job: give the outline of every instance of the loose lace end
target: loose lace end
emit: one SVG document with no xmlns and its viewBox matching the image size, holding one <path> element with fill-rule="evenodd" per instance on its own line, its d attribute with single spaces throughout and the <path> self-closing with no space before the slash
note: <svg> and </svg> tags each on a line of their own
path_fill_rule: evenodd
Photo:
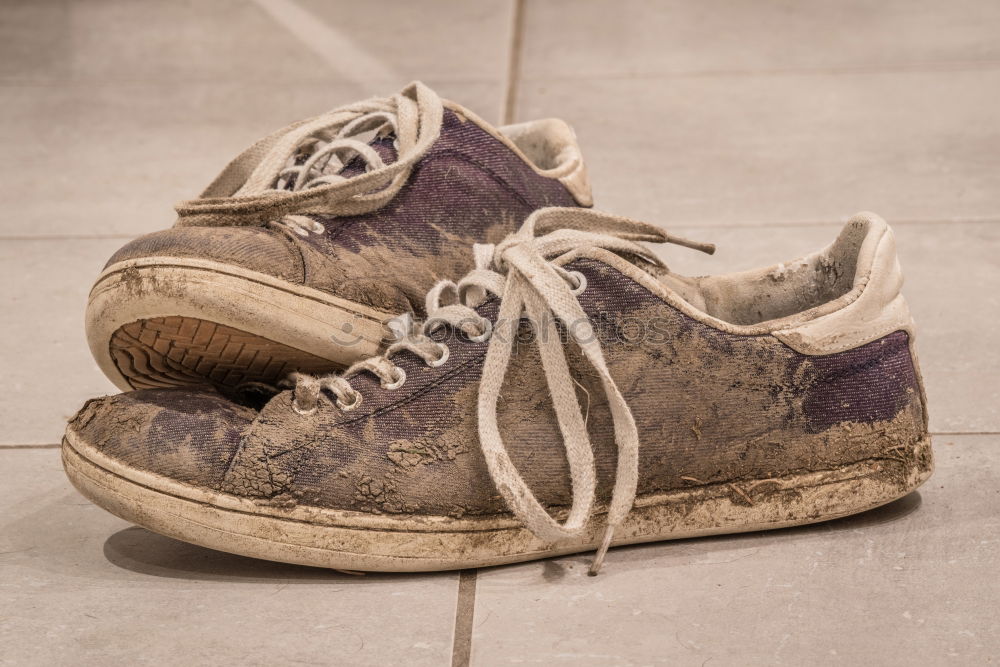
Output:
<svg viewBox="0 0 1000 667">
<path fill-rule="evenodd" d="M 605 556 L 610 546 L 614 532 L 614 526 L 607 526 L 602 542 L 596 553 L 595 557 L 588 572 L 589 576 L 596 576 L 602 567 Z"/>
<path fill-rule="evenodd" d="M 669 243 L 699 251 L 712 256 L 716 250 L 715 244 L 691 240 L 686 238 L 667 233 L 664 233 L 664 240 Z"/>
</svg>

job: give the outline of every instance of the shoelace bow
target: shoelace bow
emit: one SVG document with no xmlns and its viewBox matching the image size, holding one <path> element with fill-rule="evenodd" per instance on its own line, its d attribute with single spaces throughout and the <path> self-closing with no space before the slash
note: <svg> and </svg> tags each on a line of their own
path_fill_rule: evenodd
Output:
<svg viewBox="0 0 1000 667">
<path fill-rule="evenodd" d="M 548 543 L 579 536 L 585 531 L 594 507 L 597 481 L 593 449 L 554 318 L 558 320 L 582 351 L 584 359 L 599 377 L 609 405 L 618 452 L 615 482 L 607 512 L 607 527 L 589 572 L 598 573 L 615 531 L 630 512 L 637 493 L 639 445 L 638 432 L 629 407 L 609 371 L 600 345 L 576 296 L 586 288 L 585 277 L 549 261 L 571 250 L 587 246 L 627 253 L 661 264 L 639 241 L 669 242 L 710 252 L 715 248 L 674 237 L 651 225 L 611 215 L 577 209 L 546 209 L 530 216 L 519 231 L 497 245 L 475 245 L 476 268 L 458 282 L 440 281 L 426 296 L 427 321 L 392 344 L 383 355 L 357 362 L 341 375 L 318 377 L 297 374 L 290 378 L 294 383 L 293 407 L 304 414 L 315 410 L 324 390 L 331 392 L 342 409 L 354 409 L 362 400 L 348 380 L 364 370 L 377 376 L 385 389 L 397 388 L 406 377 L 390 358 L 406 349 L 434 367 L 447 361 L 448 347 L 429 338 L 432 332 L 443 325 L 457 328 L 474 340 L 490 340 L 483 367 L 477 405 L 479 440 L 492 480 L 512 513 L 536 536 Z M 522 317 L 532 324 L 566 453 L 572 484 L 571 508 L 562 524 L 554 519 L 534 495 L 508 456 L 497 422 L 497 405 Z M 501 298 L 495 325 L 474 310 L 489 293 Z"/>
<path fill-rule="evenodd" d="M 233 206 L 244 206 L 251 210 L 260 204 L 283 215 L 358 215 L 379 209 L 395 196 L 406 182 L 413 168 L 439 137 L 443 115 L 443 103 L 436 93 L 420 82 L 413 82 L 397 95 L 357 102 L 287 127 L 260 141 L 233 161 L 200 198 L 178 205 L 180 215 L 225 215 Z M 383 137 L 390 132 L 395 136 L 396 160 L 387 164 L 373 147 L 357 137 L 371 132 Z M 336 172 L 356 156 L 365 166 L 364 173 L 346 177 Z M 291 223 L 310 231 L 317 231 L 307 217 Z"/>
</svg>

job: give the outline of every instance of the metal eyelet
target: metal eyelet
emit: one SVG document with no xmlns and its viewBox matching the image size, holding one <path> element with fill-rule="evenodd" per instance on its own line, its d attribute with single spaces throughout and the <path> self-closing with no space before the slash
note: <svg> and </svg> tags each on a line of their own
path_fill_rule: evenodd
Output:
<svg viewBox="0 0 1000 667">
<path fill-rule="evenodd" d="M 483 328 L 483 332 L 475 336 L 468 336 L 468 340 L 472 342 L 483 342 L 489 339 L 493 331 L 493 325 L 491 321 L 484 318 L 482 326 Z"/>
<path fill-rule="evenodd" d="M 585 291 L 588 285 L 586 277 L 584 274 L 578 271 L 569 271 L 568 274 L 569 275 L 576 279 L 577 284 L 571 288 L 571 294 L 578 295 Z"/>
<path fill-rule="evenodd" d="M 293 399 L 291 405 L 293 411 L 300 415 L 304 416 L 308 416 L 314 414 L 318 409 L 318 403 L 314 405 L 311 409 L 305 410 L 300 407 L 297 401 Z"/>
<path fill-rule="evenodd" d="M 355 398 L 353 402 L 349 404 L 344 403 L 337 398 L 336 404 L 338 408 L 345 412 L 353 410 L 360 406 L 362 402 L 362 395 L 358 392 L 354 393 Z"/>
<path fill-rule="evenodd" d="M 308 237 L 310 233 L 315 234 L 321 234 L 325 233 L 326 229 L 324 225 L 308 216 L 302 215 L 287 215 L 276 222 L 283 225 L 295 233 L 303 237 Z"/>
<path fill-rule="evenodd" d="M 402 368 L 396 367 L 395 372 L 395 379 L 390 383 L 381 382 L 382 389 L 389 390 L 394 390 L 402 386 L 406 380 L 406 376 L 405 372 Z"/>
<path fill-rule="evenodd" d="M 426 362 L 427 366 L 432 367 L 439 367 L 446 363 L 450 356 L 450 349 L 446 344 L 442 343 L 440 344 L 441 354 L 437 359 Z"/>
</svg>

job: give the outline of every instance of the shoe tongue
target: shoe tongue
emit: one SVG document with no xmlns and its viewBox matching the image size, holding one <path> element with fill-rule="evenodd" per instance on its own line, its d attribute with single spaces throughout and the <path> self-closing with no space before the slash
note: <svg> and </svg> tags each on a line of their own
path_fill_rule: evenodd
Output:
<svg viewBox="0 0 1000 667">
<path fill-rule="evenodd" d="M 700 310 L 706 310 L 706 301 L 698 280 L 673 271 L 665 263 L 659 265 L 648 262 L 640 258 L 633 258 L 632 263 L 650 275 L 663 285 L 674 292 L 680 297 Z"/>
</svg>

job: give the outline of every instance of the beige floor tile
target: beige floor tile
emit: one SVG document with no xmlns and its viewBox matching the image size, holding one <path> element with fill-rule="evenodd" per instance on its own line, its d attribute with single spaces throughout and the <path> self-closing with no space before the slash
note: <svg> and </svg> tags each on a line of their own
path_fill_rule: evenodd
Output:
<svg viewBox="0 0 1000 667">
<path fill-rule="evenodd" d="M 612 76 L 743 71 L 779 71 L 809 69 L 908 68 L 963 66 L 995 67 L 1000 64 L 1000 42 L 995 38 L 1000 27 L 1000 6 L 993 3 L 964 0 L 949 2 L 900 0 L 793 3 L 699 2 L 628 0 L 580 3 L 569 0 L 526 2 L 524 41 L 523 74 L 525 78 Z"/>
<path fill-rule="evenodd" d="M 917 324 L 917 347 L 928 396 L 931 427 L 934 432 L 1000 432 L 1000 390 L 995 379 L 1000 375 L 1000 355 L 992 329 L 1000 317 L 1000 267 L 995 250 L 1000 244 L 1000 223 L 967 223 L 963 224 L 901 224 L 895 228 L 898 250 L 905 278 L 904 290 Z M 837 225 L 789 227 L 729 228 L 670 227 L 678 234 L 718 244 L 714 257 L 666 245 L 659 253 L 675 271 L 691 275 L 723 273 L 767 266 L 795 258 L 831 243 L 841 228 Z"/>
<path fill-rule="evenodd" d="M 353 576 L 330 571 L 258 561 L 186 545 L 131 526 L 86 501 L 72 488 L 62 472 L 58 449 L 0 451 L 5 477 L 0 493 L 0 643 L 4 648 L 0 663 L 15 665 L 118 665 L 157 664 L 268 665 L 323 664 L 380 665 L 392 663 L 443 665 L 450 660 L 457 588 L 457 574 L 406 576 L 373 575 Z"/>
<path fill-rule="evenodd" d="M 36 2 L 32 0 L 16 0 L 6 5 L 0 52 L 0 80 L 43 82 L 80 81 L 189 81 L 274 80 L 323 71 L 321 58 L 303 50 L 297 37 L 280 28 L 253 2 L 225 0 L 210 3 L 188 2 L 164 2 L 134 3 L 122 0 Z"/>
<path fill-rule="evenodd" d="M 674 665 L 784 665 L 867 664 L 894 665 L 988 664 L 1000 650 L 1000 625 L 991 611 L 1000 592 L 1000 581 L 994 575 L 1000 565 L 1000 496 L 995 489 L 1000 462 L 1000 442 L 996 436 L 937 437 L 937 473 L 918 493 L 860 516 L 806 528 L 614 549 L 598 578 L 587 577 L 589 554 L 479 572 L 474 625 L 473 664 L 487 665 L 512 663 L 591 665 L 665 664 Z"/>
<path fill-rule="evenodd" d="M 330 83 L 392 82 L 422 77 L 441 80 L 498 80 L 504 75 L 511 22 L 508 0 L 467 3 L 457 0 L 441 0 L 411 5 L 384 0 L 361 3 L 282 0 L 228 0 L 133 3 L 126 0 L 96 0 L 52 2 L 17 0 L 4 4 L 4 20 L 0 25 L 0 81 L 72 81 L 213 82 Z M 425 28 L 411 29 L 418 22 Z"/>
<path fill-rule="evenodd" d="M 84 332 L 84 310 L 89 289 L 107 258 L 125 240 L 117 239 L 34 241 L 0 241 L 0 303 L 4 316 L 0 332 L 0 370 L 6 386 L 4 400 L 0 401 L 0 445 L 46 444 L 59 443 L 67 419 L 80 407 L 85 399 L 117 391 L 99 370 L 89 351 Z"/>
<path fill-rule="evenodd" d="M 397 0 L 371 0 L 364 2 L 330 2 L 326 0 L 298 0 L 300 5 L 327 25 L 337 27 L 354 42 L 378 59 L 393 73 L 393 80 L 401 76 L 449 81 L 494 81 L 501 84 L 507 73 L 508 53 L 511 40 L 513 0 L 480 0 L 473 2 L 462 0 L 426 0 L 419 2 L 401 2 Z"/>
<path fill-rule="evenodd" d="M 597 205 L 608 210 L 672 223 L 742 223 L 837 220 L 860 209 L 875 210 L 892 219 L 997 218 L 1000 212 L 1000 71 L 913 72 L 691 77 L 526 81 L 519 90 L 518 117 L 562 116 L 577 128 L 593 181 Z"/>
<path fill-rule="evenodd" d="M 499 118 L 511 25 L 511 4 L 506 0 L 471 3 L 443 0 L 410 7 L 382 0 L 372 3 L 332 3 L 297 0 L 223 0 L 211 3 L 163 1 L 137 4 L 123 0 L 42 3 L 20 0 L 5 5 L 0 30 L 0 147 L 6 158 L 0 166 L 0 196 L 8 205 L 0 236 L 141 233 L 169 225 L 174 202 L 197 195 L 231 158 L 262 136 L 294 120 L 375 95 L 391 95 L 416 77 L 492 121 Z M 418 19 L 431 28 L 419 31 L 408 28 Z"/>
<path fill-rule="evenodd" d="M 315 86 L 279 83 L 214 83 L 23 85 L 0 85 L 0 150 L 7 158 L 0 163 L 0 195 L 8 207 L 0 228 L 0 236 L 41 236 L 67 234 L 145 233 L 171 225 L 175 202 L 196 196 L 232 158 L 259 138 L 291 122 L 375 94 L 391 95 L 407 83 L 402 80 L 384 86 L 370 83 Z M 455 83 L 428 81 L 440 94 L 464 104 L 489 120 L 496 120 L 501 88 L 496 83 Z"/>
</svg>

